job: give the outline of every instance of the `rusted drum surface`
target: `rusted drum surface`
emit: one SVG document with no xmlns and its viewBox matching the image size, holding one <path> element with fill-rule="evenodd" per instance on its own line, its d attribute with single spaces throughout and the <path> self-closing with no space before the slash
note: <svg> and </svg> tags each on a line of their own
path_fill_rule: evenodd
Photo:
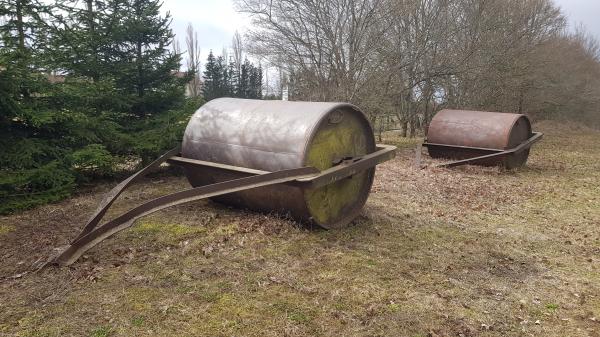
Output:
<svg viewBox="0 0 600 337">
<path fill-rule="evenodd" d="M 226 98 L 219 98 L 206 103 L 193 115 L 185 131 L 182 147 L 183 157 L 267 171 L 272 171 L 309 166 L 322 170 L 330 168 L 345 158 L 358 157 L 375 151 L 374 135 L 367 119 L 357 107 L 344 103 L 269 101 Z M 273 211 L 288 214 L 299 220 L 316 224 L 326 228 L 336 228 L 344 226 L 358 215 L 368 196 L 373 180 L 375 167 L 353 176 L 319 188 L 285 185 L 277 185 L 239 192 L 216 198 L 215 200 L 229 205 L 263 211 Z M 184 167 L 186 176 L 193 186 L 205 185 L 240 177 L 243 173 L 224 172 L 216 169 Z"/>
<path fill-rule="evenodd" d="M 484 149 L 503 150 L 514 148 L 532 136 L 531 124 L 528 118 L 521 114 L 477 111 L 457 110 L 442 110 L 436 114 L 429 125 L 427 137 L 429 155 L 434 158 L 443 158 L 462 159 L 494 153 Z M 477 164 L 494 166 L 499 165 L 510 169 L 524 165 L 529 155 L 529 148 L 521 152 L 477 162 Z M 481 149 L 468 149 L 453 147 L 458 146 L 472 147 Z M 451 145 L 447 147 L 433 145 L 435 144 Z"/>
</svg>

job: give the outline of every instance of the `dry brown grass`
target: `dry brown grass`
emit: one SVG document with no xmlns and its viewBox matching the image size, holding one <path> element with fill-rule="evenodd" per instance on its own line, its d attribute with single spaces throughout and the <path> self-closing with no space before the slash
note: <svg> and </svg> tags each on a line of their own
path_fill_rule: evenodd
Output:
<svg viewBox="0 0 600 337">
<path fill-rule="evenodd" d="M 337 231 L 307 230 L 286 219 L 231 209 L 206 201 L 173 208 L 142 219 L 138 225 L 101 244 L 71 268 L 55 269 L 0 281 L 0 336 L 178 336 L 182 335 L 227 336 L 600 336 L 600 133 L 583 127 L 545 122 L 535 127 L 547 133 L 545 139 L 533 149 L 527 168 L 510 173 L 491 168 L 464 167 L 452 170 L 438 169 L 413 170 L 412 161 L 414 142 L 388 135 L 388 141 L 402 146 L 398 158 L 379 167 L 373 191 L 362 215 L 351 228 Z M 0 276 L 16 275 L 47 254 L 49 248 L 69 242 L 109 185 L 102 186 L 67 201 L 0 219 Z M 122 211 L 145 199 L 185 187 L 183 177 L 151 179 L 127 192 L 115 211 Z"/>
</svg>

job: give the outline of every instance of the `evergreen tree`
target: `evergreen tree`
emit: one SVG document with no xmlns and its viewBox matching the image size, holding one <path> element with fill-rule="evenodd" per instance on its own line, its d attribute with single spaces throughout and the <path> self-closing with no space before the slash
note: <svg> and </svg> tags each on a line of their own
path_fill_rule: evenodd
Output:
<svg viewBox="0 0 600 337">
<path fill-rule="evenodd" d="M 40 30 L 44 26 L 44 22 L 40 17 L 48 12 L 48 7 L 34 0 L 0 0 L 0 20 L 5 21 L 0 27 L 0 52 L 3 58 L 1 66 L 6 69 L 11 68 L 10 72 L 14 74 L 14 85 L 18 88 L 23 100 L 28 100 L 32 92 L 39 90 L 44 81 L 41 77 L 31 71 L 39 65 L 39 55 L 37 47 L 37 42 L 40 36 Z"/>
<path fill-rule="evenodd" d="M 132 154 L 146 162 L 181 138 L 186 119 L 201 102 L 195 101 L 180 107 L 179 103 L 183 101 L 183 83 L 188 79 L 176 77 L 171 69 L 177 69 L 179 58 L 165 51 L 172 35 L 168 26 L 171 19 L 159 16 L 157 2 L 110 0 L 56 0 L 52 13 L 42 0 L 0 0 L 0 88 L 0 214 L 63 198 L 69 195 L 77 182 L 100 175 L 111 175 L 116 171 L 118 161 L 131 160 Z M 136 116 L 145 118 L 131 119 L 132 113 Z"/>
<path fill-rule="evenodd" d="M 249 62 L 246 58 L 241 66 L 241 68 L 238 89 L 238 91 L 239 97 L 246 98 L 250 97 L 249 96 L 249 81 L 251 68 L 252 66 L 250 62 Z"/>
<path fill-rule="evenodd" d="M 49 45 L 46 52 L 49 65 L 62 73 L 69 75 L 89 78 L 96 82 L 110 74 L 112 69 L 111 63 L 114 59 L 112 52 L 113 39 L 112 32 L 118 21 L 118 13 L 122 10 L 120 2 L 110 3 L 106 0 L 86 0 L 82 2 L 78 0 L 57 0 L 54 13 L 55 21 L 52 29 L 48 29 Z"/>
<path fill-rule="evenodd" d="M 228 75 L 228 79 L 229 79 L 227 84 L 229 95 L 229 96 L 234 97 L 241 97 L 238 92 L 239 72 L 238 74 L 237 68 L 232 58 L 230 58 L 229 64 L 227 70 Z"/>
<path fill-rule="evenodd" d="M 219 84 L 222 80 L 222 73 L 219 69 L 216 59 L 211 49 L 209 53 L 205 67 L 205 71 L 203 72 L 204 82 L 202 90 L 202 93 L 205 100 L 208 101 L 213 99 L 219 97 Z"/>
<path fill-rule="evenodd" d="M 223 56 L 215 57 L 211 50 L 205 66 L 204 77 L 203 96 L 206 101 L 216 98 L 229 96 L 233 97 L 262 99 L 262 67 L 256 67 L 246 58 L 238 70 L 235 64 L 232 60 L 226 65 Z"/>
<path fill-rule="evenodd" d="M 247 93 L 246 98 L 257 99 L 262 99 L 262 69 L 260 66 L 256 68 L 253 64 L 249 64 L 248 69 L 248 76 Z"/>
<path fill-rule="evenodd" d="M 209 54 L 205 67 L 204 76 L 203 96 L 206 101 L 221 97 L 232 96 L 234 91 L 230 86 L 231 80 L 231 75 L 228 70 L 228 68 L 222 56 L 215 57 L 211 50 Z"/>
<path fill-rule="evenodd" d="M 252 79 L 251 78 L 252 94 L 253 98 L 258 99 L 262 99 L 262 74 L 263 74 L 261 65 L 259 64 L 258 68 L 254 68 L 254 75 Z"/>
<path fill-rule="evenodd" d="M 48 50 L 49 59 L 63 74 L 91 79 L 90 84 L 105 81 L 114 81 L 113 91 L 106 93 L 104 102 L 110 104 L 99 109 L 116 108 L 123 114 L 122 123 L 130 124 L 129 113 L 141 117 L 169 109 L 183 102 L 184 94 L 183 86 L 192 76 L 191 72 L 182 77 L 177 74 L 182 56 L 170 51 L 169 46 L 173 40 L 173 34 L 169 26 L 171 19 L 169 15 L 161 16 L 159 12 L 161 4 L 157 1 L 133 0 L 57 0 L 57 10 L 54 15 L 58 23 L 53 25 L 54 29 Z"/>
<path fill-rule="evenodd" d="M 184 97 L 184 86 L 191 78 L 191 74 L 180 79 L 175 74 L 180 66 L 181 56 L 172 52 L 169 47 L 173 40 L 174 36 L 170 27 L 171 18 L 168 12 L 164 17 L 160 13 L 161 4 L 159 0 L 108 0 L 112 4 L 121 6 L 117 14 L 119 25 L 115 27 L 112 33 L 114 39 L 112 56 L 117 62 L 111 62 L 112 71 L 108 72 L 114 77 L 117 87 L 130 95 L 134 102 L 132 110 L 138 117 L 166 110 L 182 102 Z"/>
<path fill-rule="evenodd" d="M 59 144 L 63 137 L 65 144 L 73 135 L 71 128 L 74 116 L 54 108 L 51 103 L 53 92 L 40 67 L 40 55 L 37 43 L 41 40 L 40 31 L 44 24 L 41 18 L 47 11 L 47 7 L 34 1 L 25 0 L 7 1 L 0 0 L 0 18 L 6 21 L 0 28 L 0 213 L 23 208 L 50 201 L 57 200 L 69 194 L 74 185 L 74 177 L 68 170 L 65 148 Z"/>
</svg>

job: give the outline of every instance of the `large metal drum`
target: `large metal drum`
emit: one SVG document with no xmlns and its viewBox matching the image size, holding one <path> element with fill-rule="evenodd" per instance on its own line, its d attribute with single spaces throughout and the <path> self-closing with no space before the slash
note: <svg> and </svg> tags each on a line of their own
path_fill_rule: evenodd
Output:
<svg viewBox="0 0 600 337">
<path fill-rule="evenodd" d="M 434 158 L 443 158 L 462 159 L 490 154 L 494 151 L 500 151 L 514 148 L 529 139 L 532 135 L 531 123 L 527 117 L 521 114 L 462 110 L 442 110 L 435 115 L 428 128 L 427 137 L 427 145 L 430 156 Z M 524 165 L 529 155 L 529 148 L 522 151 L 478 161 L 477 164 L 494 166 L 499 165 L 510 169 Z"/>
<path fill-rule="evenodd" d="M 344 103 L 298 102 L 220 98 L 208 102 L 194 113 L 185 131 L 181 152 L 183 157 L 266 171 L 274 171 L 309 166 L 322 170 L 330 168 L 349 158 L 359 157 L 375 151 L 374 135 L 367 119 L 357 107 Z M 375 168 L 373 167 L 347 178 L 318 188 L 307 187 L 300 184 L 277 185 L 252 189 L 214 198 L 217 202 L 255 210 L 288 214 L 299 220 L 316 224 L 326 228 L 337 228 L 347 224 L 358 215 L 368 196 L 373 180 Z M 225 171 L 214 168 L 184 167 L 185 173 L 190 183 L 196 187 L 242 177 L 244 173 Z"/>
</svg>

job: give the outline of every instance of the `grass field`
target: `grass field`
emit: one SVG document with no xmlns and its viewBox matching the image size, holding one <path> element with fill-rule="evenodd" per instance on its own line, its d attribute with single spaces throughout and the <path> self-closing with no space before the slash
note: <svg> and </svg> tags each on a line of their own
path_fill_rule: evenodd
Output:
<svg viewBox="0 0 600 337">
<path fill-rule="evenodd" d="M 495 168 L 413 169 L 414 141 L 387 135 L 387 142 L 400 146 L 398 158 L 379 167 L 372 192 L 363 213 L 349 229 L 330 231 L 306 229 L 286 219 L 227 208 L 206 200 L 172 208 L 141 219 L 136 226 L 102 243 L 70 268 L 50 268 L 38 273 L 19 275 L 50 253 L 51 248 L 65 244 L 73 238 L 110 185 L 102 185 L 69 200 L 0 219 L 0 336 L 412 336 L 600 336 L 600 132 L 576 125 L 542 122 L 534 127 L 547 135 L 533 150 L 526 168 L 507 173 Z M 184 188 L 185 178 L 159 176 L 132 187 L 115 205 L 115 212 L 123 211 L 148 198 Z"/>
</svg>

